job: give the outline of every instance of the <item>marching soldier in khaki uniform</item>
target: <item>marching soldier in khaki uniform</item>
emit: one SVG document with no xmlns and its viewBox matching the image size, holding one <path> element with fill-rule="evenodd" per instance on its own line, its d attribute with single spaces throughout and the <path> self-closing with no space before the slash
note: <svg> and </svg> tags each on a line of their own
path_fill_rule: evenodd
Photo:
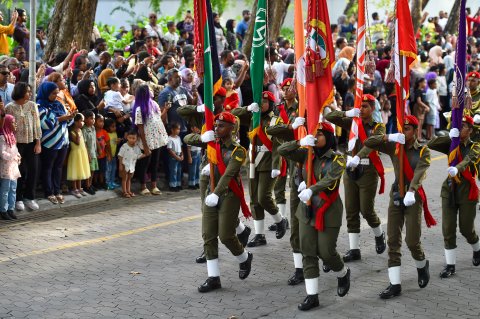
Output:
<svg viewBox="0 0 480 319">
<path fill-rule="evenodd" d="M 480 112 L 480 73 L 475 71 L 468 73 L 467 76 L 468 87 L 470 91 L 470 94 L 472 98 L 472 108 L 473 109 L 469 110 L 472 115 Z"/>
<path fill-rule="evenodd" d="M 291 229 L 290 242 L 293 252 L 295 272 L 288 280 L 288 285 L 296 285 L 304 281 L 302 257 L 300 249 L 299 226 L 298 220 L 295 213 L 300 201 L 298 197 L 297 189 L 300 183 L 301 164 L 291 160 L 286 161 L 282 159 L 282 172 L 287 171 L 290 176 L 289 186 L 290 188 L 290 225 Z M 267 134 L 279 139 L 283 142 L 297 140 L 297 129 L 305 123 L 305 119 L 298 117 L 298 103 L 296 99 L 296 90 L 291 77 L 284 80 L 281 86 L 284 93 L 284 103 L 277 106 L 277 112 L 283 122 L 269 127 L 267 130 Z M 281 174 L 277 179 L 275 186 L 275 196 L 280 212 L 285 212 L 286 203 L 285 192 L 287 178 L 287 174 Z M 276 230 L 276 224 L 272 224 L 268 230 Z M 288 170 L 283 167 L 286 163 Z"/>
<path fill-rule="evenodd" d="M 345 169 L 345 158 L 340 154 L 335 152 L 336 146 L 333 127 L 328 123 L 321 123 L 321 127 L 317 132 L 316 137 L 308 135 L 299 141 L 291 141 L 283 144 L 279 147 L 279 151 L 282 156 L 300 163 L 306 163 L 308 150 L 300 146 L 313 146 L 314 156 L 312 163 L 312 185 L 308 189 L 305 183 L 307 179 L 308 163 L 303 166 L 302 181 L 299 187 L 299 198 L 302 202 L 298 207 L 296 214 L 299 221 L 300 239 L 300 245 L 303 256 L 304 273 L 307 296 L 303 302 L 297 306 L 301 310 L 308 310 L 319 306 L 318 292 L 319 258 L 331 268 L 336 273 L 338 280 L 337 294 L 342 297 L 348 293 L 350 286 L 350 269 L 344 266 L 344 262 L 336 250 L 337 239 L 342 222 L 343 206 L 339 193 L 340 180 Z M 311 206 L 306 206 L 307 201 L 311 201 Z"/>
<path fill-rule="evenodd" d="M 418 126 L 418 120 L 413 115 L 405 116 L 404 129 L 404 134 L 399 133 L 384 135 L 371 135 L 363 144 L 368 147 L 389 155 L 392 161 L 396 178 L 391 190 L 388 212 L 387 232 L 388 238 L 387 242 L 389 250 L 388 269 L 390 284 L 379 296 L 384 300 L 401 294 L 401 258 L 402 230 L 405 224 L 406 230 L 406 236 L 405 240 L 417 267 L 419 288 L 425 288 L 429 281 L 429 263 L 426 259 L 420 242 L 422 221 L 421 214 L 423 205 L 426 220 L 431 218 L 426 205 L 426 196 L 422 186 L 422 182 L 430 165 L 430 151 L 427 146 L 421 146 L 416 139 Z M 405 195 L 402 199 L 399 190 L 399 182 L 400 164 L 397 152 L 397 143 L 405 144 L 403 155 L 404 167 Z"/>
<path fill-rule="evenodd" d="M 203 133 L 204 129 L 205 105 L 202 104 L 197 106 L 191 105 L 182 106 L 177 109 L 177 113 L 186 121 L 194 133 L 185 136 L 184 141 L 186 144 L 196 146 L 202 146 L 203 143 L 198 139 L 197 133 Z M 208 183 L 210 171 L 206 155 L 202 157 L 200 180 L 200 192 L 202 207 Z M 223 112 L 223 106 L 226 94 L 226 91 L 222 86 L 216 93 L 213 100 L 214 108 L 214 113 L 215 115 Z M 238 218 L 238 224 L 236 228 L 237 235 L 244 248 L 246 245 L 251 231 L 250 227 L 244 225 Z M 205 251 L 196 258 L 196 263 L 205 263 L 206 261 Z M 238 130 L 239 123 L 236 123 L 233 134 L 235 136 Z"/>
<path fill-rule="evenodd" d="M 287 221 L 279 211 L 272 194 L 276 179 L 280 174 L 281 159 L 277 151 L 279 143 L 277 139 L 269 137 L 266 132 L 269 126 L 279 123 L 281 119 L 274 116 L 273 110 L 275 98 L 271 92 L 265 91 L 262 95 L 261 118 L 260 127 L 257 135 L 255 144 L 256 150 L 254 178 L 250 178 L 250 193 L 252 214 L 254 219 L 255 237 L 246 246 L 253 247 L 266 245 L 265 230 L 264 220 L 266 211 L 271 215 L 277 225 L 276 238 L 280 239 L 286 234 Z M 254 103 L 247 107 L 242 107 L 232 110 L 232 114 L 238 116 L 242 122 L 250 121 L 251 116 L 250 112 L 256 112 L 260 110 L 258 104 Z"/>
<path fill-rule="evenodd" d="M 211 193 L 210 179 L 206 190 L 202 213 L 202 235 L 204 242 L 204 250 L 206 255 L 208 276 L 207 280 L 198 288 L 199 292 L 207 292 L 221 288 L 220 275 L 218 261 L 218 238 L 226 246 L 237 259 L 239 263 L 239 279 L 246 279 L 250 272 L 253 255 L 246 251 L 238 239 L 235 232 L 240 206 L 244 200 L 243 187 L 241 183 L 240 169 L 246 158 L 246 150 L 234 140 L 233 133 L 236 121 L 235 117 L 229 113 L 223 112 L 215 116 L 215 135 L 218 140 L 217 161 L 214 168 L 214 189 Z M 215 139 L 213 131 L 207 131 L 200 136 L 201 141 L 205 144 Z"/>
<path fill-rule="evenodd" d="M 379 135 L 383 136 L 385 133 L 385 127 L 383 124 L 374 122 L 372 115 L 375 108 L 375 97 L 369 94 L 365 94 L 362 99 L 362 103 L 360 109 L 354 108 L 346 112 L 340 111 L 334 111 L 326 115 L 326 120 L 348 131 L 352 128 L 353 118 L 360 116 L 361 122 L 357 128 L 359 133 L 353 149 L 348 156 L 346 173 L 343 178 L 344 184 L 346 218 L 350 249 L 344 256 L 343 261 L 348 262 L 361 259 L 361 255 L 359 246 L 360 222 L 360 212 L 373 231 L 375 236 L 376 250 L 377 254 L 382 254 L 386 248 L 385 236 L 381 226 L 381 222 L 374 209 L 375 198 L 379 177 L 381 175 L 381 182 L 380 193 L 383 193 L 384 183 L 384 171 L 382 163 L 377 152 L 365 146 L 362 141 L 372 135 Z"/>
<path fill-rule="evenodd" d="M 455 166 L 451 166 L 447 169 L 448 175 L 442 186 L 441 192 L 442 204 L 442 230 L 444 239 L 445 251 L 446 265 L 440 274 L 440 278 L 447 278 L 455 274 L 456 254 L 456 239 L 457 217 L 458 215 L 460 233 L 464 236 L 473 249 L 473 257 L 472 259 L 474 267 L 480 265 L 480 245 L 479 238 L 475 231 L 476 206 L 478 201 L 478 188 L 476 184 L 476 169 L 475 167 L 480 159 L 480 144 L 472 142 L 470 138 L 473 131 L 473 119 L 469 116 L 464 116 L 461 131 L 455 128 L 450 130 L 449 136 L 437 137 L 432 140 L 427 144 L 430 148 L 448 155 L 451 143 L 451 138 L 456 137 L 460 137 L 460 162 Z"/>
</svg>

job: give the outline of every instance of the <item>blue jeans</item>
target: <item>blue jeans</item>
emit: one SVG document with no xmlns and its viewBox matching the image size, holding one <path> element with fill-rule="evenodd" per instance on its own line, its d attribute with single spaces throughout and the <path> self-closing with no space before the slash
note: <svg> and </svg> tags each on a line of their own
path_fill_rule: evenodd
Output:
<svg viewBox="0 0 480 319">
<path fill-rule="evenodd" d="M 169 186 L 172 187 L 178 187 L 182 185 L 182 162 L 177 160 L 170 156 L 169 159 Z"/>
<path fill-rule="evenodd" d="M 192 162 L 189 166 L 188 179 L 188 185 L 190 186 L 194 186 L 198 184 L 199 184 L 200 165 L 201 161 L 201 151 L 197 151 L 195 152 L 191 152 Z"/>
<path fill-rule="evenodd" d="M 105 178 L 107 185 L 111 184 L 111 183 L 115 182 L 116 173 L 117 167 L 117 158 L 115 155 L 110 162 L 107 159 L 106 167 L 106 171 Z"/>
<path fill-rule="evenodd" d="M 15 207 L 16 197 L 17 181 L 15 180 L 4 179 L 0 179 L 0 210 L 1 212 L 5 212 L 9 210 L 13 211 Z"/>
</svg>

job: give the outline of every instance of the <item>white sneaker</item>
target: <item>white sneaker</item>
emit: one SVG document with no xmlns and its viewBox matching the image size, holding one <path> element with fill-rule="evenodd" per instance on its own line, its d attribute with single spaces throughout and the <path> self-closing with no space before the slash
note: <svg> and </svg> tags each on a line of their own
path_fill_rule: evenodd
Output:
<svg viewBox="0 0 480 319">
<path fill-rule="evenodd" d="M 38 210 L 39 208 L 39 207 L 38 203 L 34 200 L 27 200 L 26 199 L 25 204 L 29 209 L 34 210 Z"/>
<path fill-rule="evenodd" d="M 17 201 L 15 207 L 17 211 L 23 211 L 25 210 L 25 206 L 23 202 L 24 201 Z"/>
</svg>

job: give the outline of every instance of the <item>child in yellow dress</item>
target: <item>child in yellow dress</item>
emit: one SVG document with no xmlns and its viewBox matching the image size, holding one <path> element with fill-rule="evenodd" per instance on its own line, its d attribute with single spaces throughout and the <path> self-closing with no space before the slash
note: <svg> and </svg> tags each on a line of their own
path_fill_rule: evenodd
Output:
<svg viewBox="0 0 480 319">
<path fill-rule="evenodd" d="M 88 194 L 81 188 L 82 180 L 86 180 L 91 176 L 89 159 L 87 150 L 83 135 L 81 130 L 84 124 L 84 118 L 83 114 L 79 113 L 74 117 L 74 122 L 71 128 L 69 136 L 70 136 L 70 151 L 67 166 L 67 180 L 72 181 L 72 189 L 71 194 L 76 197 L 79 198 Z"/>
</svg>

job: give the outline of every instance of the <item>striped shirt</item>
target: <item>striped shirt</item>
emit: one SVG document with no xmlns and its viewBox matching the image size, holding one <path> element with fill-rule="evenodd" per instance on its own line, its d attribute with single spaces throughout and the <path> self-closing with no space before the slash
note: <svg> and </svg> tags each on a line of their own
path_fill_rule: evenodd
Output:
<svg viewBox="0 0 480 319">
<path fill-rule="evenodd" d="M 42 134 L 41 142 L 43 147 L 50 149 L 61 149 L 69 145 L 68 131 L 68 127 L 69 121 L 58 122 L 58 117 L 62 116 L 67 114 L 64 107 L 61 103 L 57 102 L 51 104 L 47 107 L 39 106 L 39 111 Z"/>
</svg>

